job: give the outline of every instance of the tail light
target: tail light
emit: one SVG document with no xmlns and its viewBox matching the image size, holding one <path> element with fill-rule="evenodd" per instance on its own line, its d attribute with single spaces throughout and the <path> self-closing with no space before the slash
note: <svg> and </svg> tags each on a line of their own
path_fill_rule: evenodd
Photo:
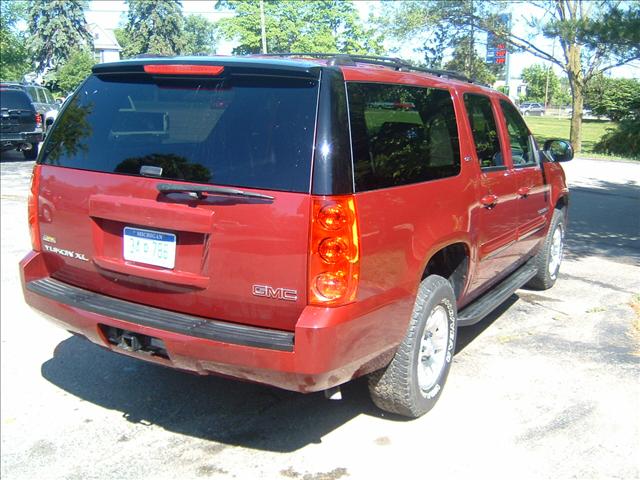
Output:
<svg viewBox="0 0 640 480">
<path fill-rule="evenodd" d="M 354 196 L 338 196 L 336 197 L 313 197 L 310 242 L 308 290 L 309 294 L 309 303 L 314 305 L 335 306 L 351 302 L 355 299 L 359 275 L 359 234 Z"/>
<path fill-rule="evenodd" d="M 33 170 L 31 180 L 31 184 L 28 199 L 28 223 L 32 246 L 33 250 L 37 251 L 41 251 L 41 243 L 38 216 L 38 201 L 40 177 L 40 171 L 41 167 L 40 165 L 36 165 Z"/>
<path fill-rule="evenodd" d="M 40 113 L 36 113 L 35 116 L 36 128 L 38 129 L 42 129 L 42 125 L 43 125 L 42 121 L 42 117 Z"/>
</svg>

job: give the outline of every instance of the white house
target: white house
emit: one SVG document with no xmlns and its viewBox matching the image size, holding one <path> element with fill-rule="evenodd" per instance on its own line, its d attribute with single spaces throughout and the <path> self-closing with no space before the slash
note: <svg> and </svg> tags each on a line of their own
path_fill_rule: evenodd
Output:
<svg viewBox="0 0 640 480">
<path fill-rule="evenodd" d="M 88 24 L 88 29 L 93 38 L 94 46 L 94 52 L 95 58 L 98 63 L 102 63 L 116 61 L 120 60 L 120 53 L 122 49 L 115 36 L 113 31 L 104 29 L 95 23 Z"/>
</svg>

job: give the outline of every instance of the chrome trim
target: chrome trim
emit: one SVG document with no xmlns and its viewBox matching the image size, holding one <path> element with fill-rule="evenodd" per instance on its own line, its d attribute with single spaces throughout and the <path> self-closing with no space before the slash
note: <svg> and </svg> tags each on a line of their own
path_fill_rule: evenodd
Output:
<svg viewBox="0 0 640 480">
<path fill-rule="evenodd" d="M 544 224 L 539 227 L 533 230 L 528 232 L 522 236 L 519 237 L 518 240 L 522 240 L 528 238 L 528 237 L 533 235 L 543 229 L 544 229 L 545 225 L 546 224 Z"/>
<path fill-rule="evenodd" d="M 491 252 L 484 257 L 486 259 L 490 258 L 502 252 L 510 247 L 517 242 L 513 240 L 507 244 Z"/>
</svg>

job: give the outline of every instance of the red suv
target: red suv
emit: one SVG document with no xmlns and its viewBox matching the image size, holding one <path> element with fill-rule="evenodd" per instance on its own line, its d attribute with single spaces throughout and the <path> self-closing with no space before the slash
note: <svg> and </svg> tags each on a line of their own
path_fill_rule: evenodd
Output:
<svg viewBox="0 0 640 480">
<path fill-rule="evenodd" d="M 384 410 L 414 417 L 429 411 L 440 395 L 454 354 L 457 327 L 476 323 L 520 287 L 550 288 L 556 280 L 561 260 L 569 192 L 559 162 L 573 157 L 568 142 L 551 140 L 540 150 L 519 113 L 506 96 L 450 72 L 419 69 L 393 58 L 290 54 L 286 59 L 263 56 L 141 59 L 99 65 L 66 104 L 45 143 L 34 170 L 29 203 L 29 221 L 33 250 L 20 263 L 26 301 L 64 328 L 113 351 L 199 374 L 219 374 L 302 392 L 326 390 L 367 374 L 372 398 Z"/>
</svg>

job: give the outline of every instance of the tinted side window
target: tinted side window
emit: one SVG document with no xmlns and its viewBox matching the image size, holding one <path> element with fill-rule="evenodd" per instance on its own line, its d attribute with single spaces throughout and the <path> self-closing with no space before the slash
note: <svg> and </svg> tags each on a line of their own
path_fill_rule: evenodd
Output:
<svg viewBox="0 0 640 480">
<path fill-rule="evenodd" d="M 44 89 L 43 92 L 45 96 L 46 102 L 47 103 L 54 103 L 53 97 L 52 96 L 50 92 L 46 89 Z"/>
<path fill-rule="evenodd" d="M 47 101 L 45 93 L 45 90 L 42 88 L 37 88 L 38 102 L 42 103 L 46 103 Z"/>
<path fill-rule="evenodd" d="M 501 153 L 497 127 L 493 113 L 490 99 L 484 95 L 470 94 L 464 94 L 464 101 L 475 144 L 478 159 L 482 168 L 499 167 L 504 166 L 504 161 Z"/>
<path fill-rule="evenodd" d="M 396 85 L 348 83 L 350 119 L 354 159 L 354 172 L 356 192 L 415 183 L 457 175 L 460 170 L 459 142 L 456 120 L 450 93 L 445 90 Z"/>
<path fill-rule="evenodd" d="M 25 88 L 32 102 L 38 102 L 38 98 L 36 88 L 31 86 Z"/>
<path fill-rule="evenodd" d="M 516 167 L 521 166 L 530 166 L 537 164 L 529 131 L 524 121 L 513 105 L 501 99 L 500 105 L 504 115 L 508 132 L 513 165 Z"/>
</svg>

